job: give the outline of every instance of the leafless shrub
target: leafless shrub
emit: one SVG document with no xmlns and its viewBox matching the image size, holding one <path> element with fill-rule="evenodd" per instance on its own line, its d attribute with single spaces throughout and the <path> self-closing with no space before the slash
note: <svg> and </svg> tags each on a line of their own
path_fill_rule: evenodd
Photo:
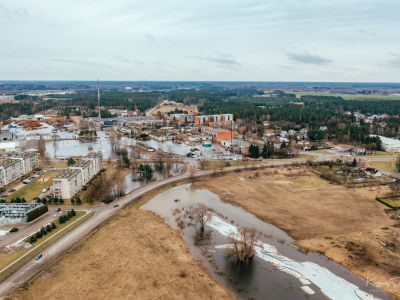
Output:
<svg viewBox="0 0 400 300">
<path fill-rule="evenodd" d="M 255 229 L 246 227 L 240 227 L 237 234 L 232 234 L 229 238 L 230 242 L 234 245 L 232 248 L 227 249 L 227 255 L 230 257 L 235 257 L 241 262 L 246 262 L 252 259 L 255 253 L 254 248 L 255 243 L 257 238 L 257 233 Z"/>
<path fill-rule="evenodd" d="M 205 228 L 205 226 L 209 221 L 211 216 L 208 209 L 205 205 L 201 204 L 197 205 L 199 206 L 189 209 L 187 212 L 188 217 L 193 220 L 194 223 L 199 227 L 200 235 L 202 236 L 204 232 Z"/>
</svg>

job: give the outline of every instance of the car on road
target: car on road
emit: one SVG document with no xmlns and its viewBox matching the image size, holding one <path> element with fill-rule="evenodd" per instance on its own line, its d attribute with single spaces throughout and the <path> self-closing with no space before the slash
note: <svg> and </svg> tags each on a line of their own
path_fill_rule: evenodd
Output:
<svg viewBox="0 0 400 300">
<path fill-rule="evenodd" d="M 119 204 L 116 204 L 112 206 L 115 208 L 119 207 Z"/>
<path fill-rule="evenodd" d="M 25 179 L 21 182 L 23 182 L 23 184 L 27 184 L 31 183 L 31 180 L 29 179 Z"/>
<path fill-rule="evenodd" d="M 16 189 L 10 189 L 9 192 L 10 193 L 16 192 Z"/>
<path fill-rule="evenodd" d="M 36 256 L 35 260 L 37 260 L 37 261 L 41 259 L 43 256 L 43 255 L 41 252 L 40 254 Z"/>
<path fill-rule="evenodd" d="M 57 212 L 61 211 L 61 208 L 57 208 L 56 211 Z"/>
</svg>

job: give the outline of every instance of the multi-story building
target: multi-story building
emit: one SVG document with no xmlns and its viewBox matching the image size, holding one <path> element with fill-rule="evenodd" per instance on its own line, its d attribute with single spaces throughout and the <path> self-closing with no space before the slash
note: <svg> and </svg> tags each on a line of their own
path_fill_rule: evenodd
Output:
<svg viewBox="0 0 400 300">
<path fill-rule="evenodd" d="M 94 170 L 94 166 L 93 161 L 89 160 L 82 160 L 75 165 L 69 168 L 71 169 L 75 169 L 80 170 L 82 178 L 82 184 L 84 185 L 88 183 L 93 177 L 96 173 Z"/>
<path fill-rule="evenodd" d="M 204 115 L 196 116 L 194 120 L 195 124 L 200 125 L 206 125 L 211 127 L 215 127 L 232 126 L 233 118 L 233 114 L 218 114 L 214 115 Z"/>
<path fill-rule="evenodd" d="M 32 153 L 24 153 L 19 156 L 6 159 L 0 162 L 0 187 L 7 185 L 11 183 L 16 180 L 22 176 L 27 174 L 37 167 L 38 163 L 38 154 L 34 152 Z"/>
<path fill-rule="evenodd" d="M 82 172 L 78 169 L 73 169 L 64 169 L 59 176 L 53 179 L 53 192 L 55 197 L 57 198 L 70 199 L 82 188 L 83 184 Z"/>
<path fill-rule="evenodd" d="M 207 134 L 211 136 L 213 141 L 217 143 L 221 143 L 221 141 L 225 140 L 229 140 L 233 139 L 233 132 L 228 130 L 218 128 L 206 127 L 202 127 L 201 132 Z"/>
<path fill-rule="evenodd" d="M 10 158 L 12 159 L 21 161 L 23 170 L 23 174 L 27 174 L 34 170 L 38 165 L 39 157 L 37 152 L 24 152 L 26 153 L 22 153 L 19 157 Z"/>
<path fill-rule="evenodd" d="M 101 152 L 91 152 L 86 156 L 81 159 L 76 165 L 64 170 L 60 175 L 53 179 L 53 193 L 55 197 L 65 199 L 70 199 L 77 193 L 81 190 L 83 186 L 87 184 L 94 176 L 102 170 L 103 166 L 103 157 Z"/>
</svg>

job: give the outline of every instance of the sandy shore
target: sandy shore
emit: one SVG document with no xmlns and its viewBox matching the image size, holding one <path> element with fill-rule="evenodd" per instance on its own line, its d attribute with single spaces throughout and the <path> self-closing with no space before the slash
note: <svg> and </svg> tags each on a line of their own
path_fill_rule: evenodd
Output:
<svg viewBox="0 0 400 300">
<path fill-rule="evenodd" d="M 289 233 L 302 248 L 320 252 L 343 265 L 360 276 L 379 285 L 381 289 L 394 296 L 400 298 L 400 283 L 393 278 L 400 276 L 400 230 L 393 227 L 394 222 L 384 211 L 385 207 L 374 199 L 386 191 L 386 187 L 361 188 L 351 189 L 329 183 L 303 167 L 290 169 L 268 169 L 261 171 L 246 171 L 208 178 L 196 183 L 195 188 L 207 188 L 220 196 L 222 200 L 240 206 L 264 221 L 273 224 Z"/>
</svg>

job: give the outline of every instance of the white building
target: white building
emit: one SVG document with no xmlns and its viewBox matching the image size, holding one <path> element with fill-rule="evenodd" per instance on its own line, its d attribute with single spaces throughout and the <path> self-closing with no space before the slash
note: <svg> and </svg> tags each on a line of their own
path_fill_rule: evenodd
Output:
<svg viewBox="0 0 400 300">
<path fill-rule="evenodd" d="M 103 166 L 103 157 L 101 152 L 91 152 L 80 161 L 76 165 L 64 170 L 60 175 L 53 179 L 53 192 L 55 197 L 65 199 L 70 199 L 81 190 L 83 186 L 90 182 L 93 177 L 102 170 Z"/>
<path fill-rule="evenodd" d="M 80 191 L 83 185 L 82 178 L 82 172 L 78 169 L 64 169 L 58 177 L 53 179 L 53 192 L 55 197 L 60 198 L 67 199 L 71 199 L 74 195 Z"/>
<path fill-rule="evenodd" d="M 15 141 L 6 141 L 4 142 L 0 142 L 0 152 L 21 152 L 21 146 L 19 142 Z"/>
<path fill-rule="evenodd" d="M 0 161 L 0 187 L 7 185 L 11 183 L 24 175 L 29 173 L 38 166 L 38 154 L 33 152 L 29 153 L 24 153 L 20 156 Z"/>
<path fill-rule="evenodd" d="M 392 152 L 400 152 L 400 141 L 399 139 L 395 139 L 382 136 L 378 136 L 382 142 L 382 146 L 385 151 Z M 373 136 L 377 136 L 375 135 L 370 135 Z"/>
</svg>

